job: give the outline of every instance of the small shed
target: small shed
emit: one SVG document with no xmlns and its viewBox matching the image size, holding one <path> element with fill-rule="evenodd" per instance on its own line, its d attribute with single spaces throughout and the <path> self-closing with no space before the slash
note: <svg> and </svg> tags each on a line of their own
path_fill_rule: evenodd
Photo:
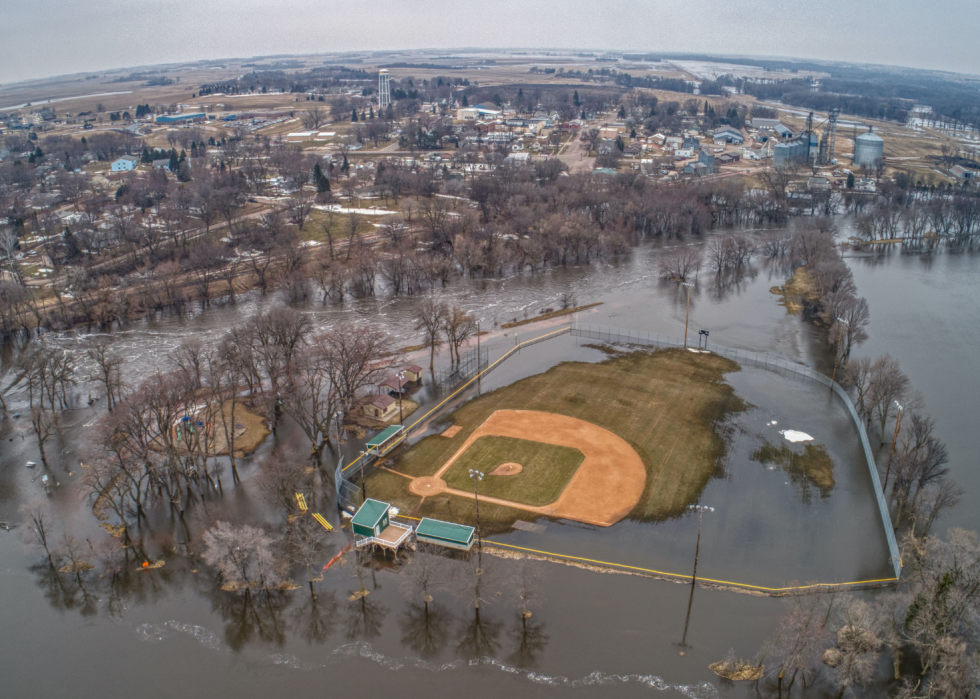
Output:
<svg viewBox="0 0 980 699">
<path fill-rule="evenodd" d="M 423 518 L 416 528 L 416 539 L 420 542 L 468 551 L 472 548 L 475 531 L 473 527 L 427 518 Z"/>
<path fill-rule="evenodd" d="M 393 374 L 382 381 L 378 385 L 379 389 L 387 389 L 399 393 L 403 392 L 405 387 L 412 379 L 407 376 L 400 377 Z"/>
<path fill-rule="evenodd" d="M 376 396 L 369 402 L 363 406 L 363 410 L 366 415 L 375 419 L 386 420 L 396 413 L 398 409 L 397 401 L 389 395 L 384 394 Z"/>
<path fill-rule="evenodd" d="M 419 382 L 422 377 L 423 367 L 413 364 L 404 368 L 403 372 L 404 372 L 406 378 L 413 382 Z"/>
<path fill-rule="evenodd" d="M 381 451 L 387 444 L 398 436 L 405 428 L 401 425 L 392 425 L 381 432 L 366 442 L 366 450 L 369 454 L 380 455 Z"/>
<path fill-rule="evenodd" d="M 361 506 L 355 514 L 352 520 L 353 530 L 355 534 L 366 537 L 378 537 L 390 525 L 390 504 L 368 498 Z"/>
</svg>

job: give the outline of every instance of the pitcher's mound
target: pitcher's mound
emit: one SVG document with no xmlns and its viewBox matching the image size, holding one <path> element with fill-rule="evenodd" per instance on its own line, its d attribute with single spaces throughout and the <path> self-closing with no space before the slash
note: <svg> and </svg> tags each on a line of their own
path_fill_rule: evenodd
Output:
<svg viewBox="0 0 980 699">
<path fill-rule="evenodd" d="M 519 474 L 522 470 L 522 465 L 514 462 L 507 462 L 499 466 L 489 474 L 496 476 L 510 476 Z"/>
</svg>

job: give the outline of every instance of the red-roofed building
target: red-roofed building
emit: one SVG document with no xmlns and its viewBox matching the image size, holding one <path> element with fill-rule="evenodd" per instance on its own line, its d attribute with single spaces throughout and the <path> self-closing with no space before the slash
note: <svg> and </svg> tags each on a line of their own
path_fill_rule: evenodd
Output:
<svg viewBox="0 0 980 699">
<path fill-rule="evenodd" d="M 387 420 L 398 412 L 398 405 L 396 400 L 387 394 L 382 394 L 374 398 L 363 406 L 363 410 L 366 415 L 373 418 L 381 420 Z"/>
</svg>

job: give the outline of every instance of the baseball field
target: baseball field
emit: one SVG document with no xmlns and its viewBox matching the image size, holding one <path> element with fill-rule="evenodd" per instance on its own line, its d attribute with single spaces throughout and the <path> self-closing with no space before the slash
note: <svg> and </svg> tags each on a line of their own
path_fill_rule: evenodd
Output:
<svg viewBox="0 0 980 699">
<path fill-rule="evenodd" d="M 455 427 L 390 453 L 366 480 L 367 495 L 396 504 L 406 514 L 467 522 L 475 520 L 474 486 L 479 489 L 480 516 L 486 531 L 507 529 L 517 520 L 533 520 L 541 515 L 607 527 L 625 518 L 655 522 L 683 513 L 696 499 L 712 476 L 721 472 L 726 446 L 724 435 L 729 416 L 746 408 L 723 376 L 739 369 L 738 364 L 716 355 L 674 350 L 615 353 L 601 363 L 567 362 L 469 401 L 445 417 L 441 425 Z M 475 484 L 470 470 L 484 474 Z"/>
</svg>

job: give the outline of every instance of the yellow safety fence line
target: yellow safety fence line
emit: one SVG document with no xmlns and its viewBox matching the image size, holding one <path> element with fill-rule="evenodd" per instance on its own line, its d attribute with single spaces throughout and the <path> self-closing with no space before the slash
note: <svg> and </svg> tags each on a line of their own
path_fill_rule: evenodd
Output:
<svg viewBox="0 0 980 699">
<path fill-rule="evenodd" d="M 483 540 L 486 544 L 529 552 L 540 555 L 577 561 L 669 577 L 683 579 L 691 579 L 691 574 L 677 574 L 635 566 L 545 551 L 488 540 Z M 837 587 L 896 582 L 900 579 L 893 577 L 888 578 L 858 581 L 831 583 L 816 583 L 802 586 L 772 587 L 701 577 L 699 581 L 769 592 L 778 592 L 801 591 L 811 589 Z M 420 521 L 418 518 L 400 514 L 397 517 Z"/>
<path fill-rule="evenodd" d="M 448 402 L 470 386 L 474 382 L 480 379 L 484 375 L 489 372 L 515 352 L 520 350 L 524 345 L 537 342 L 550 337 L 570 331 L 570 325 L 560 329 L 520 343 L 516 345 L 452 394 L 431 409 L 424 415 L 403 431 L 401 436 L 377 455 L 382 456 L 399 445 L 407 436 L 409 432 Z M 341 472 L 346 472 L 365 456 L 362 454 L 344 468 Z"/>
<path fill-rule="evenodd" d="M 781 592 L 833 587 L 849 586 L 890 582 L 896 582 L 898 578 L 893 578 L 833 583 L 818 583 L 800 586 L 780 587 L 768 587 L 737 582 L 700 577 L 699 581 L 771 592 Z M 542 555 L 551 556 L 601 565 L 632 570 L 675 578 L 690 579 L 691 574 L 677 574 L 623 564 L 543 551 L 489 540 L 484 542 L 492 545 L 521 550 Z"/>
</svg>

